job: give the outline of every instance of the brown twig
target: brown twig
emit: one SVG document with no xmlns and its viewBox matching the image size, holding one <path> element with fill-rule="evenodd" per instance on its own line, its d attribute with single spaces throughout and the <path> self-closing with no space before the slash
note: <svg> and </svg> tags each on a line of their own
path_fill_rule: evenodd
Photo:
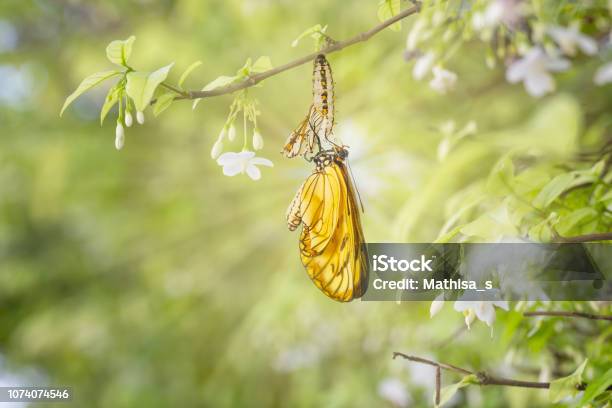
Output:
<svg viewBox="0 0 612 408">
<path fill-rule="evenodd" d="M 398 352 L 393 352 L 393 359 L 399 356 L 408 360 L 436 367 L 439 369 L 443 369 L 466 375 L 474 374 L 476 376 L 477 384 L 483 386 L 488 386 L 492 385 L 518 387 L 525 388 L 547 389 L 551 386 L 549 382 L 543 382 L 525 381 L 492 376 L 484 372 L 474 372 L 452 365 L 438 362 Z M 586 382 L 576 385 L 577 390 L 585 390 L 587 386 Z M 612 390 L 612 386 L 608 386 L 607 390 Z"/>
<path fill-rule="evenodd" d="M 440 365 L 436 367 L 435 388 L 435 403 L 437 407 L 440 403 L 440 399 L 441 379 L 441 370 Z"/>
<path fill-rule="evenodd" d="M 555 242 L 564 243 L 581 243 L 599 241 L 607 241 L 612 240 L 612 232 L 608 232 L 604 233 L 595 233 L 568 237 L 560 236 L 555 237 Z"/>
<path fill-rule="evenodd" d="M 420 10 L 420 3 L 402 11 L 396 15 L 369 30 L 344 41 L 338 41 L 319 51 L 307 55 L 285 64 L 269 70 L 250 76 L 244 81 L 207 91 L 186 91 L 174 99 L 198 99 L 228 94 L 251 87 L 268 78 L 302 65 L 311 61 L 318 55 L 323 54 L 330 54 L 341 50 L 355 44 L 366 41 L 381 31 L 395 23 L 407 17 L 416 13 Z"/>
<path fill-rule="evenodd" d="M 584 318 L 594 320 L 603 320 L 612 321 L 612 316 L 608 315 L 601 315 L 588 313 L 578 312 L 552 311 L 536 311 L 532 312 L 527 312 L 523 313 L 523 316 L 528 317 L 542 316 L 557 317 L 565 317 Z"/>
</svg>

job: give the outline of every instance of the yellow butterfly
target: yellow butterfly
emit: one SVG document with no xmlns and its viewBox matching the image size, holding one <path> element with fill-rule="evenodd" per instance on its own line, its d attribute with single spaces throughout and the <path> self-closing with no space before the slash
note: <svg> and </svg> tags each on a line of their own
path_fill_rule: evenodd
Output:
<svg viewBox="0 0 612 408">
<path fill-rule="evenodd" d="M 301 260 L 314 284 L 330 298 L 340 301 L 350 301 L 363 295 L 367 289 L 368 279 L 367 256 L 358 208 L 356 202 L 355 188 L 351 181 L 345 161 L 349 153 L 343 148 L 335 148 L 330 150 L 319 151 L 313 158 L 316 168 L 299 189 L 287 212 L 287 222 L 290 230 L 294 230 L 303 224 L 299 245 Z"/>
<path fill-rule="evenodd" d="M 290 135 L 284 147 L 282 152 L 286 157 L 291 158 L 297 156 L 303 156 L 314 153 L 315 145 L 320 150 L 324 150 L 340 146 L 332 139 L 332 130 L 334 123 L 334 85 L 331 68 L 324 55 L 319 55 L 315 58 L 313 70 L 313 102 L 306 117 L 300 124 Z"/>
</svg>

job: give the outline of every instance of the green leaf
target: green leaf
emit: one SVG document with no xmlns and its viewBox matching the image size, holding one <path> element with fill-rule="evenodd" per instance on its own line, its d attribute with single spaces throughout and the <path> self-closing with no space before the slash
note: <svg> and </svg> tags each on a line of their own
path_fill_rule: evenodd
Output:
<svg viewBox="0 0 612 408">
<path fill-rule="evenodd" d="M 323 32 L 324 34 L 328 26 L 321 26 L 321 24 L 317 24 L 307 29 L 298 36 L 291 44 L 292 47 L 296 47 L 302 39 L 308 36 L 314 39 L 317 45 L 321 39 Z"/>
<path fill-rule="evenodd" d="M 612 200 L 612 189 L 611 189 L 598 199 L 599 202 L 604 202 L 604 203 L 610 200 Z"/>
<path fill-rule="evenodd" d="M 74 92 L 67 97 L 62 108 L 60 112 L 60 117 L 61 117 L 66 108 L 77 98 L 85 92 L 99 84 L 104 81 L 114 76 L 121 74 L 121 72 L 117 71 L 106 71 L 92 74 L 84 79 Z"/>
<path fill-rule="evenodd" d="M 236 74 L 236 78 L 239 79 L 244 78 L 250 75 L 252 67 L 252 59 L 248 57 L 244 65 L 238 70 Z"/>
<path fill-rule="evenodd" d="M 569 214 L 562 217 L 560 219 L 556 226 L 556 230 L 562 235 L 572 235 L 571 230 L 578 226 L 583 225 L 598 217 L 599 213 L 594 209 L 589 207 L 585 207 L 574 211 Z M 573 235 L 578 235 L 578 231 L 577 233 Z"/>
<path fill-rule="evenodd" d="M 378 13 L 378 17 L 381 22 L 389 19 L 396 15 L 400 12 L 401 4 L 401 0 L 380 0 L 379 4 Z M 401 31 L 401 22 L 396 22 L 389 27 L 394 31 Z"/>
<path fill-rule="evenodd" d="M 454 396 L 458 390 L 467 386 L 471 384 L 478 384 L 478 380 L 476 375 L 472 374 L 464 377 L 457 383 L 443 387 L 440 391 L 440 402 L 435 407 L 440 407 L 444 404 L 448 402 Z M 435 393 L 434 395 L 434 405 L 435 403 Z"/>
<path fill-rule="evenodd" d="M 460 229 L 461 233 L 467 236 L 482 238 L 486 239 L 495 240 L 508 236 L 513 237 L 518 235 L 518 231 L 511 221 L 507 207 L 503 204 L 487 213 L 485 213 L 473 221 L 465 225 Z"/>
<path fill-rule="evenodd" d="M 579 391 L 576 387 L 582 383 L 582 374 L 589 359 L 586 359 L 571 375 L 552 381 L 549 388 L 549 399 L 552 403 L 556 403 L 566 398 L 575 396 Z"/>
<path fill-rule="evenodd" d="M 126 91 L 128 95 L 134 102 L 137 111 L 143 111 L 149 104 L 157 87 L 164 81 L 173 65 L 172 63 L 151 73 L 143 72 L 130 72 L 127 76 L 127 80 Z"/>
<path fill-rule="evenodd" d="M 533 201 L 533 205 L 539 208 L 546 208 L 564 192 L 571 186 L 575 176 L 570 173 L 563 173 L 552 179 L 539 193 Z"/>
<path fill-rule="evenodd" d="M 226 86 L 236 81 L 241 78 L 238 76 L 219 76 L 214 80 L 209 83 L 202 88 L 202 91 L 209 91 L 221 87 Z M 197 99 L 193 102 L 192 109 L 195 109 L 199 103 L 201 99 Z"/>
<path fill-rule="evenodd" d="M 510 156 L 506 155 L 499 160 L 491 172 L 488 178 L 486 188 L 489 193 L 497 195 L 507 195 L 513 184 L 514 174 L 515 171 L 513 162 Z"/>
<path fill-rule="evenodd" d="M 236 81 L 239 78 L 236 76 L 220 76 L 203 87 L 202 91 L 208 91 L 221 87 L 226 86 Z"/>
<path fill-rule="evenodd" d="M 435 243 L 448 243 L 452 239 L 458 234 L 459 234 L 464 226 L 465 225 L 459 225 L 442 235 L 437 237 L 434 242 Z"/>
<path fill-rule="evenodd" d="M 596 379 L 588 385 L 581 400 L 581 406 L 586 404 L 593 400 L 600 395 L 606 391 L 608 387 L 612 385 L 612 367 L 605 373 Z"/>
<path fill-rule="evenodd" d="M 168 92 L 161 95 L 157 98 L 156 102 L 153 107 L 153 112 L 155 116 L 159 115 L 171 105 L 176 95 L 174 92 Z"/>
<path fill-rule="evenodd" d="M 106 116 L 112 107 L 118 102 L 120 93 L 120 87 L 117 85 L 110 89 L 106 97 L 100 113 L 100 124 L 102 125 Z"/>
<path fill-rule="evenodd" d="M 202 63 L 201 61 L 197 61 L 193 63 L 192 63 L 184 72 L 181 76 L 178 82 L 178 86 L 181 87 L 186 79 L 191 73 L 194 69 L 201 65 Z"/>
<path fill-rule="evenodd" d="M 606 160 L 604 159 L 595 163 L 590 170 L 591 174 L 597 177 L 601 176 L 606 166 Z"/>
<path fill-rule="evenodd" d="M 132 51 L 132 47 L 135 40 L 135 36 L 131 36 L 125 40 L 117 40 L 113 41 L 107 46 L 106 50 L 106 54 L 109 61 L 113 63 L 118 65 L 127 66 L 127 63 Z"/>
<path fill-rule="evenodd" d="M 251 72 L 260 73 L 258 72 L 263 72 L 269 70 L 273 68 L 273 66 L 269 57 L 267 56 L 263 56 L 259 58 L 258 58 L 252 66 L 251 68 Z"/>
</svg>

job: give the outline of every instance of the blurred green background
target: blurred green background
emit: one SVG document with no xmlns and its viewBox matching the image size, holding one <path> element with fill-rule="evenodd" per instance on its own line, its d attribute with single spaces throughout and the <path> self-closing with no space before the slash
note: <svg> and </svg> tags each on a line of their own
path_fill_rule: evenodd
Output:
<svg viewBox="0 0 612 408">
<path fill-rule="evenodd" d="M 503 361 L 514 340 L 497 324 L 493 334 L 482 323 L 446 342 L 463 324 L 463 318 L 449 306 L 430 321 L 428 304 L 361 303 L 339 304 L 324 297 L 309 280 L 298 258 L 298 234 L 286 230 L 284 211 L 312 165 L 300 160 L 286 160 L 279 153 L 285 138 L 304 116 L 311 99 L 311 65 L 305 65 L 268 80 L 251 92 L 259 98 L 262 113 L 259 122 L 266 146 L 258 155 L 272 159 L 275 168 L 262 168 L 263 178 L 255 183 L 245 176 L 225 177 L 209 153 L 228 112 L 231 95 L 203 100 L 194 112 L 189 101 L 176 103 L 157 119 L 148 111 L 146 124 L 127 129 L 124 150 L 114 150 L 114 111 L 100 128 L 98 112 L 108 88 L 103 86 L 78 99 L 61 119 L 57 116 L 64 99 L 88 73 L 110 69 L 103 50 L 111 40 L 137 36 L 130 62 L 136 69 L 151 70 L 174 61 L 172 81 L 194 60 L 204 61 L 186 82 L 194 90 L 220 75 L 234 73 L 248 57 L 269 55 L 276 66 L 312 51 L 306 39 L 295 49 L 289 45 L 304 29 L 317 23 L 329 24 L 328 35 L 341 40 L 376 25 L 376 2 L 235 0 L 93 1 L 66 0 L 32 1 L 3 0 L 0 4 L 0 357 L 0 382 L 73 386 L 75 407 L 310 406 L 355 407 L 430 405 L 433 386 L 433 369 L 390 358 L 393 351 L 403 351 L 471 367 L 496 368 L 510 375 L 514 373 Z M 552 110 L 539 121 L 542 143 L 555 153 L 558 138 L 576 144 L 583 117 L 610 109 L 610 95 L 590 89 L 591 78 L 564 73 L 560 93 L 537 101 L 504 80 L 504 69 L 486 69 L 478 44 L 464 49 L 451 65 L 460 77 L 455 92 L 443 97 L 411 78 L 411 67 L 404 60 L 406 26 L 401 34 L 387 30 L 370 40 L 329 56 L 336 82 L 338 134 L 351 149 L 351 164 L 365 206 L 364 229 L 368 242 L 434 241 L 445 221 L 445 204 L 456 191 L 486 174 L 510 145 L 532 143 L 533 133 L 523 131 L 537 110 Z M 456 406 L 547 406 L 546 395 L 538 390 L 472 388 L 455 399 Z M 440 125 L 451 119 L 460 127 L 474 119 L 480 132 L 441 162 L 437 157 Z M 583 107 L 569 93 L 579 93 L 590 101 Z M 242 142 L 238 141 L 226 148 L 238 152 Z M 513 320 L 512 311 L 499 318 Z M 449 374 L 444 383 L 458 380 Z"/>
</svg>

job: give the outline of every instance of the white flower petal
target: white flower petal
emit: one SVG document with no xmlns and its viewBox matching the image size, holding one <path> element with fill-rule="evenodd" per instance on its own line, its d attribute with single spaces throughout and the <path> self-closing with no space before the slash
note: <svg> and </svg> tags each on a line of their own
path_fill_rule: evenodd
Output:
<svg viewBox="0 0 612 408">
<path fill-rule="evenodd" d="M 236 129 L 234 125 L 231 125 L 229 129 L 227 134 L 228 138 L 230 141 L 234 141 L 236 136 Z"/>
<path fill-rule="evenodd" d="M 441 294 L 436 297 L 432 302 L 430 308 L 430 319 L 434 316 L 441 310 L 444 305 L 443 294 Z"/>
<path fill-rule="evenodd" d="M 221 140 L 220 139 L 216 141 L 211 150 L 211 156 L 213 159 L 217 159 L 221 153 L 223 149 L 223 144 Z"/>
<path fill-rule="evenodd" d="M 255 152 L 249 151 L 242 151 L 238 153 L 237 152 L 238 157 L 242 160 L 248 161 L 255 157 Z"/>
<path fill-rule="evenodd" d="M 501 308 L 507 311 L 509 310 L 509 305 L 507 301 L 503 300 L 498 300 L 500 301 L 493 301 L 492 303 L 493 305 Z"/>
<path fill-rule="evenodd" d="M 580 35 L 578 39 L 578 45 L 584 54 L 589 55 L 594 55 L 597 53 L 598 49 L 597 43 L 595 40 L 588 36 L 584 35 Z"/>
<path fill-rule="evenodd" d="M 255 180 L 259 180 L 261 177 L 261 172 L 255 165 L 251 164 L 247 166 L 246 171 L 247 175 L 252 179 Z"/>
<path fill-rule="evenodd" d="M 546 68 L 551 71 L 558 72 L 568 70 L 571 65 L 570 61 L 566 59 L 560 58 L 551 58 L 546 61 Z"/>
<path fill-rule="evenodd" d="M 240 173 L 246 173 L 251 179 L 256 180 L 261 179 L 261 172 L 255 165 L 262 165 L 272 167 L 273 165 L 270 160 L 263 158 L 255 157 L 255 153 L 251 151 L 242 151 L 240 152 L 228 152 L 221 154 L 217 160 L 217 163 L 223 167 L 223 173 L 228 176 L 233 176 Z M 222 143 L 219 139 L 216 143 Z"/>
<path fill-rule="evenodd" d="M 255 131 L 253 135 L 253 137 L 252 141 L 254 149 L 259 150 L 263 148 L 264 144 L 263 138 L 262 138 L 261 134 L 257 131 Z"/>
<path fill-rule="evenodd" d="M 268 159 L 260 157 L 255 157 L 249 161 L 253 164 L 256 165 L 261 165 L 271 167 L 273 167 L 273 163 Z"/>
<path fill-rule="evenodd" d="M 116 130 L 115 146 L 117 150 L 121 150 L 123 148 L 124 144 L 125 136 L 124 129 L 122 125 L 119 121 L 117 121 Z"/>
<path fill-rule="evenodd" d="M 238 174 L 243 172 L 243 168 L 241 164 L 238 162 L 234 162 L 236 163 L 231 163 L 223 166 L 223 174 L 227 176 L 234 176 Z"/>
<path fill-rule="evenodd" d="M 137 111 L 136 118 L 137 118 L 137 122 L 142 125 L 145 123 L 145 117 L 143 112 L 141 111 Z"/>
<path fill-rule="evenodd" d="M 547 93 L 552 92 L 555 88 L 555 83 L 553 77 L 549 74 L 545 72 L 540 72 L 538 73 L 533 73 L 525 78 L 524 82 L 525 88 L 529 94 L 535 97 L 540 97 Z"/>
<path fill-rule="evenodd" d="M 413 69 L 412 74 L 414 79 L 419 80 L 423 79 L 430 71 L 435 59 L 435 54 L 431 52 L 428 52 L 416 60 Z"/>
<path fill-rule="evenodd" d="M 477 318 L 487 324 L 487 326 L 491 327 L 496 317 L 495 310 L 491 302 L 482 301 L 479 306 L 475 311 Z"/>
<path fill-rule="evenodd" d="M 514 62 L 509 66 L 506 72 L 506 78 L 508 82 L 515 83 L 520 81 L 527 75 L 528 63 L 523 59 Z"/>
<path fill-rule="evenodd" d="M 470 309 L 464 312 L 464 318 L 466 325 L 469 331 L 471 328 L 471 324 L 474 320 L 475 318 L 475 314 L 473 310 L 474 309 Z"/>
<path fill-rule="evenodd" d="M 577 27 L 566 28 L 566 27 L 555 26 L 548 29 L 550 35 L 566 55 L 573 56 L 577 53 L 578 48 L 584 53 L 588 55 L 594 55 L 598 49 L 596 41 L 590 37 L 580 32 Z"/>
<path fill-rule="evenodd" d="M 237 162 L 239 159 L 239 154 L 234 152 L 227 152 L 220 155 L 217 160 L 217 163 L 222 166 L 228 165 L 228 164 Z"/>
<path fill-rule="evenodd" d="M 479 305 L 477 301 L 463 301 L 459 300 L 454 302 L 454 309 L 461 312 L 464 311 L 475 308 Z"/>
<path fill-rule="evenodd" d="M 449 90 L 453 88 L 457 80 L 457 75 L 453 72 L 444 69 L 438 66 L 433 68 L 433 72 L 434 78 L 429 82 L 430 87 L 440 93 L 445 94 Z"/>
<path fill-rule="evenodd" d="M 612 62 L 611 62 L 601 66 L 596 72 L 594 78 L 594 83 L 597 85 L 603 85 L 612 82 Z"/>
</svg>

